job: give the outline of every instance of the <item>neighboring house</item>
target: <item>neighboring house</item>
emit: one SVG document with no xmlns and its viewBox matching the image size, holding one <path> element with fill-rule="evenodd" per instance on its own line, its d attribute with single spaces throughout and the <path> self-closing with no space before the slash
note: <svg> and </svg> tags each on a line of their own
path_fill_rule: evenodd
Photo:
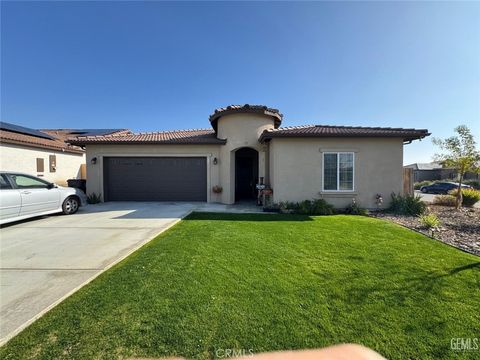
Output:
<svg viewBox="0 0 480 360">
<path fill-rule="evenodd" d="M 66 185 L 66 180 L 85 177 L 85 150 L 80 147 L 71 145 L 65 142 L 67 137 L 76 136 L 80 134 L 107 134 L 120 131 L 112 129 L 90 131 L 92 130 L 38 130 L 24 127 L 0 121 L 0 170 L 5 171 L 13 171 L 27 173 L 61 185 Z"/>
<path fill-rule="evenodd" d="M 457 178 L 455 169 L 443 168 L 441 164 L 436 162 L 432 162 L 430 163 L 416 163 L 404 166 L 404 168 L 409 168 L 413 169 L 413 177 L 415 182 L 418 182 L 428 180 L 453 179 Z"/>
<path fill-rule="evenodd" d="M 413 174 L 414 182 L 419 182 L 429 180 L 455 180 L 458 178 L 456 170 L 451 168 L 444 168 L 440 163 L 436 162 L 432 162 L 430 163 L 416 163 L 404 166 L 404 168 L 409 168 L 413 169 Z M 464 180 L 479 180 L 479 175 L 474 173 L 469 172 L 465 174 Z"/>
<path fill-rule="evenodd" d="M 403 153 L 404 144 L 430 135 L 427 130 L 370 127 L 355 127 L 312 125 L 308 126 L 280 127 L 283 117 L 278 110 L 258 105 L 234 105 L 216 110 L 209 118 L 212 129 L 170 131 L 147 133 L 127 133 L 98 136 L 81 136 L 69 141 L 74 145 L 87 147 L 87 193 L 99 193 L 105 201 L 204 201 L 230 204 L 244 200 L 254 200 L 257 195 L 256 184 L 262 181 L 273 190 L 273 202 L 298 201 L 308 199 L 323 198 L 337 207 L 345 207 L 355 198 L 360 206 L 371 208 L 376 207 L 376 195 L 381 193 L 387 205 L 391 192 L 402 193 Z M 215 192 L 217 185 L 224 190 L 220 193 Z"/>
</svg>

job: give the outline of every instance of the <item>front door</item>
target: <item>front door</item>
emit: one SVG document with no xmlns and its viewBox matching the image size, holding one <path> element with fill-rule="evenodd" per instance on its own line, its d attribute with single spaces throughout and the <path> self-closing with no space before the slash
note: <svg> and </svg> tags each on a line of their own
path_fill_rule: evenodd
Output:
<svg viewBox="0 0 480 360">
<path fill-rule="evenodd" d="M 235 177 L 235 201 L 244 200 L 251 200 L 256 198 L 256 184 L 258 180 L 258 153 L 256 150 L 249 148 L 243 148 L 238 150 L 237 150 L 235 158 L 235 168 L 236 172 Z"/>
</svg>

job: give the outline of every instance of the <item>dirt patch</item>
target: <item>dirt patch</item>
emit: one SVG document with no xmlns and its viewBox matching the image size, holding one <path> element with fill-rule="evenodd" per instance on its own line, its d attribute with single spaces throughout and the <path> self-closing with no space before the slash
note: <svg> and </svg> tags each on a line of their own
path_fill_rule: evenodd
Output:
<svg viewBox="0 0 480 360">
<path fill-rule="evenodd" d="M 427 211 L 436 215 L 440 219 L 441 223 L 438 229 L 434 230 L 433 237 L 436 239 L 473 254 L 480 256 L 480 209 L 476 208 L 464 208 L 457 210 L 453 207 L 442 206 L 438 205 L 429 205 Z M 418 217 L 389 214 L 382 212 L 372 214 L 372 216 L 392 221 L 399 224 L 420 232 L 428 236 L 432 236 L 432 232 L 422 225 Z"/>
</svg>

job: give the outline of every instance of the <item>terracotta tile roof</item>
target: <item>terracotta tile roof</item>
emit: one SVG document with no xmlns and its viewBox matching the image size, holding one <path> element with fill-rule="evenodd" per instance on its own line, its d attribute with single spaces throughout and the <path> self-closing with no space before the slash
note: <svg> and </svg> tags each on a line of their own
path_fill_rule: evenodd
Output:
<svg viewBox="0 0 480 360">
<path fill-rule="evenodd" d="M 4 143 L 27 146 L 67 152 L 80 154 L 84 153 L 84 150 L 78 147 L 68 144 L 60 138 L 51 139 L 43 138 L 26 134 L 9 131 L 4 129 L 0 129 L 0 141 Z"/>
<path fill-rule="evenodd" d="M 431 134 L 425 129 L 409 129 L 401 128 L 379 127 L 336 126 L 324 125 L 306 125 L 304 126 L 296 126 L 265 130 L 260 137 L 259 141 L 262 142 L 273 138 L 284 137 L 396 137 L 403 138 L 404 141 L 409 141 L 423 138 Z"/>
<path fill-rule="evenodd" d="M 191 129 L 189 130 L 181 130 L 143 133 L 126 133 L 97 136 L 82 136 L 69 139 L 68 142 L 75 145 L 94 144 L 225 144 L 227 140 L 218 139 L 214 131 L 210 129 Z"/>
<path fill-rule="evenodd" d="M 214 113 L 212 113 L 209 117 L 210 122 L 215 130 L 217 129 L 217 121 L 220 117 L 231 114 L 238 113 L 254 113 L 267 115 L 273 117 L 275 121 L 275 127 L 279 127 L 283 118 L 283 114 L 280 113 L 278 109 L 268 107 L 264 105 L 255 105 L 245 104 L 243 105 L 231 105 L 224 107 L 215 109 Z"/>
<path fill-rule="evenodd" d="M 124 134 L 131 133 L 131 131 L 127 129 L 42 129 L 39 131 L 50 135 L 57 138 L 66 140 L 70 138 L 79 136 L 98 135 Z"/>
</svg>

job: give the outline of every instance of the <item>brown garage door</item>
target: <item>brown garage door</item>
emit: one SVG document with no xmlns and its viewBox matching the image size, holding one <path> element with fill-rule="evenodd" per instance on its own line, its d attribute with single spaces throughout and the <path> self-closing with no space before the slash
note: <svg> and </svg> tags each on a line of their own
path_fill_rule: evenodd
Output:
<svg viewBox="0 0 480 360">
<path fill-rule="evenodd" d="M 104 192 L 106 201 L 207 201 L 207 179 L 206 158 L 202 157 L 106 157 L 104 161 Z"/>
</svg>

